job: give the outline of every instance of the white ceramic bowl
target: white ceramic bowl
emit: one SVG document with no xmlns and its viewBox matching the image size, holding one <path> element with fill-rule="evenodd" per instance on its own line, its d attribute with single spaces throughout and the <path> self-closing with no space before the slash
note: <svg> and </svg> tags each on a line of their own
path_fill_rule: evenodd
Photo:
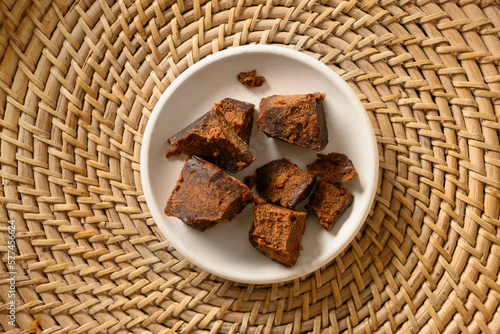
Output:
<svg viewBox="0 0 500 334">
<path fill-rule="evenodd" d="M 227 279 L 249 283 L 271 283 L 289 280 L 308 274 L 328 263 L 348 245 L 362 226 L 369 212 L 376 191 L 378 175 L 378 154 L 374 132 L 363 106 L 353 91 L 334 71 L 319 61 L 303 53 L 283 47 L 264 45 L 253 45 L 232 48 L 206 57 L 183 72 L 166 90 L 156 105 L 146 127 L 141 150 L 141 180 L 147 204 L 156 223 L 164 235 L 178 251 L 195 264 L 211 273 Z M 359 178 L 344 184 L 354 196 L 353 204 L 338 220 L 330 232 L 323 229 L 314 215 L 308 216 L 306 229 L 302 239 L 303 250 L 295 267 L 287 268 L 267 258 L 251 246 L 248 240 L 248 234 L 252 221 L 252 204 L 231 222 L 218 225 L 204 232 L 200 232 L 188 226 L 177 218 L 167 217 L 164 213 L 165 204 L 177 180 L 184 163 L 185 156 L 165 159 L 165 151 L 170 148 L 167 139 L 209 110 L 216 101 L 229 97 L 253 103 L 257 110 L 261 98 L 275 94 L 297 94 L 321 92 L 327 93 L 324 105 L 329 135 L 329 143 L 322 153 L 339 152 L 348 155 L 359 174 Z M 315 161 L 317 152 L 266 137 L 254 125 L 250 141 L 250 147 L 258 159 L 235 177 L 241 180 L 247 175 L 254 174 L 255 169 L 275 159 L 287 157 L 305 171 L 306 165 Z M 236 76 L 239 72 L 257 69 L 257 74 L 266 77 L 264 86 L 248 89 L 238 82 Z M 303 210 L 308 198 L 295 209 Z"/>
</svg>

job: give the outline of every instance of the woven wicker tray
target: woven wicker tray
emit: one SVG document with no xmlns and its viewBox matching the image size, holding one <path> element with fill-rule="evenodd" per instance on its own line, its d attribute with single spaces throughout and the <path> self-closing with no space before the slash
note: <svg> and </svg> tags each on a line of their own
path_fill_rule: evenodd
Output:
<svg viewBox="0 0 500 334">
<path fill-rule="evenodd" d="M 500 333 L 500 142 L 500 5 L 493 1 L 403 1 L 271 0 L 155 1 L 59 0 L 55 1 L 3 0 L 0 4 L 0 275 L 0 332 L 87 333 L 338 333 Z M 272 285 L 246 285 L 220 279 L 190 264 L 165 240 L 151 218 L 141 190 L 139 153 L 145 125 L 159 96 L 179 74 L 205 56 L 230 47 L 251 43 L 274 44 L 297 49 L 327 64 L 345 79 L 363 102 L 377 135 L 381 171 L 376 199 L 365 225 L 350 246 L 331 263 L 304 278 Z M 15 265 L 9 265 L 9 236 L 15 236 Z M 16 327 L 9 324 L 10 304 L 15 302 Z"/>
</svg>

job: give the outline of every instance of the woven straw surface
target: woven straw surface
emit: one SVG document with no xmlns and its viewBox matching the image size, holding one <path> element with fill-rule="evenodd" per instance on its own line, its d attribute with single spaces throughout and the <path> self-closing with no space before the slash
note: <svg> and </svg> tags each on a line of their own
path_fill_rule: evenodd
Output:
<svg viewBox="0 0 500 334">
<path fill-rule="evenodd" d="M 500 5 L 493 1 L 456 1 L 220 0 L 55 1 L 4 0 L 0 1 L 0 253 L 0 332 L 39 331 L 46 333 L 338 333 L 500 333 L 500 222 L 499 218 L 500 198 Z M 220 279 L 190 264 L 164 239 L 150 215 L 141 189 L 139 152 L 146 123 L 159 96 L 183 70 L 208 55 L 230 47 L 253 43 L 272 44 L 297 49 L 327 64 L 344 78 L 363 102 L 377 135 L 381 171 L 375 202 L 364 227 L 347 249 L 331 263 L 301 279 L 270 285 L 248 285 Z M 9 286 L 7 270 L 9 219 L 16 225 L 16 329 L 8 324 Z"/>
</svg>

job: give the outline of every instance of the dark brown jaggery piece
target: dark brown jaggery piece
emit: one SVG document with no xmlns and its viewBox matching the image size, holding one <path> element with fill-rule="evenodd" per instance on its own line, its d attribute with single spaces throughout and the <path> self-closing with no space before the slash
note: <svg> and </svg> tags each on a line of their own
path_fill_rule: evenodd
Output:
<svg viewBox="0 0 500 334">
<path fill-rule="evenodd" d="M 259 195 L 267 201 L 271 203 L 277 204 L 290 209 L 294 209 L 296 205 L 306 198 L 309 194 L 315 181 L 315 177 L 306 172 L 302 171 L 299 167 L 285 158 L 272 161 L 256 170 L 257 181 L 256 184 Z"/>
<path fill-rule="evenodd" d="M 324 93 L 315 93 L 313 94 L 291 95 L 272 95 L 261 100 L 259 110 L 259 116 L 256 122 L 258 128 L 269 137 L 273 137 L 303 147 L 319 151 L 323 149 L 328 143 L 328 135 L 325 115 L 322 103 L 326 96 Z"/>
<path fill-rule="evenodd" d="M 256 175 L 247 175 L 249 176 L 245 176 L 243 180 L 243 183 L 249 187 L 251 190 L 253 187 L 256 183 L 257 178 Z"/>
<path fill-rule="evenodd" d="M 172 157 L 176 157 L 180 155 L 183 152 L 181 152 L 176 149 L 170 149 L 166 151 L 166 157 L 167 159 Z"/>
<path fill-rule="evenodd" d="M 322 225 L 326 230 L 331 230 L 335 222 L 352 203 L 353 199 L 353 195 L 349 192 L 345 186 L 340 183 L 332 183 L 321 180 L 318 184 L 313 194 L 312 194 L 310 202 L 305 206 L 307 212 L 316 214 L 319 218 Z"/>
<path fill-rule="evenodd" d="M 255 157 L 245 142 L 240 138 L 232 127 L 226 120 L 220 111 L 212 109 L 189 125 L 170 138 L 168 141 L 173 147 L 182 152 L 189 155 L 196 155 L 230 172 L 237 172 L 246 167 L 254 161 Z"/>
<path fill-rule="evenodd" d="M 265 82 L 265 77 L 261 76 L 256 76 L 256 69 L 253 70 L 249 72 L 241 72 L 237 74 L 237 77 L 238 81 L 248 88 L 258 87 L 262 86 Z"/>
<path fill-rule="evenodd" d="M 176 185 L 173 190 L 166 204 L 165 210 L 165 214 L 169 216 L 175 216 L 191 227 L 203 231 L 214 226 L 218 223 L 223 223 L 231 221 L 238 214 L 250 203 L 253 201 L 253 193 L 247 186 L 235 178 L 229 175 L 214 165 L 197 157 L 191 156 L 187 158 Z"/>
<path fill-rule="evenodd" d="M 249 233 L 249 239 L 251 244 L 263 254 L 271 259 L 288 267 L 294 267 L 302 249 L 301 242 L 301 238 L 305 230 L 307 213 L 292 210 L 271 204 L 256 204 L 253 209 L 253 223 Z"/>
<path fill-rule="evenodd" d="M 254 109 L 255 105 L 250 103 L 245 102 L 230 98 L 225 98 L 225 99 L 214 105 L 213 109 L 216 109 L 221 112 L 227 121 L 233 128 L 241 139 L 248 144 L 250 139 L 254 115 Z"/>
<path fill-rule="evenodd" d="M 319 176 L 326 181 L 351 181 L 356 176 L 358 176 L 358 174 L 354 168 L 352 162 L 346 155 L 339 153 L 332 152 L 326 155 L 322 154 L 318 154 L 318 160 L 311 164 L 307 166 L 308 172 L 314 175 Z"/>
</svg>

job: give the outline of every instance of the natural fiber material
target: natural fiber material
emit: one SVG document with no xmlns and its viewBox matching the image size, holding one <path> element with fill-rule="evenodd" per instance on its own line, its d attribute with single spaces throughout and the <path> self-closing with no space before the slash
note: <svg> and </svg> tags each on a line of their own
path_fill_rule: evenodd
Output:
<svg viewBox="0 0 500 334">
<path fill-rule="evenodd" d="M 500 5 L 494 1 L 464 1 L 212 0 L 182 0 L 56 1 L 2 0 L 0 7 L 0 247 L 0 332 L 17 333 L 19 329 L 55 333 L 305 333 L 395 333 L 500 333 L 500 141 Z M 230 47 L 251 43 L 274 44 L 297 49 L 327 64 L 345 79 L 363 102 L 377 135 L 381 170 L 377 195 L 367 222 L 350 246 L 330 264 L 303 278 L 274 285 L 246 285 L 220 279 L 190 264 L 163 238 L 150 215 L 141 189 L 139 152 L 144 129 L 155 103 L 169 84 L 189 66 L 208 55 Z M 16 225 L 16 329 L 8 324 L 9 288 L 8 249 L 8 220 Z"/>
</svg>

